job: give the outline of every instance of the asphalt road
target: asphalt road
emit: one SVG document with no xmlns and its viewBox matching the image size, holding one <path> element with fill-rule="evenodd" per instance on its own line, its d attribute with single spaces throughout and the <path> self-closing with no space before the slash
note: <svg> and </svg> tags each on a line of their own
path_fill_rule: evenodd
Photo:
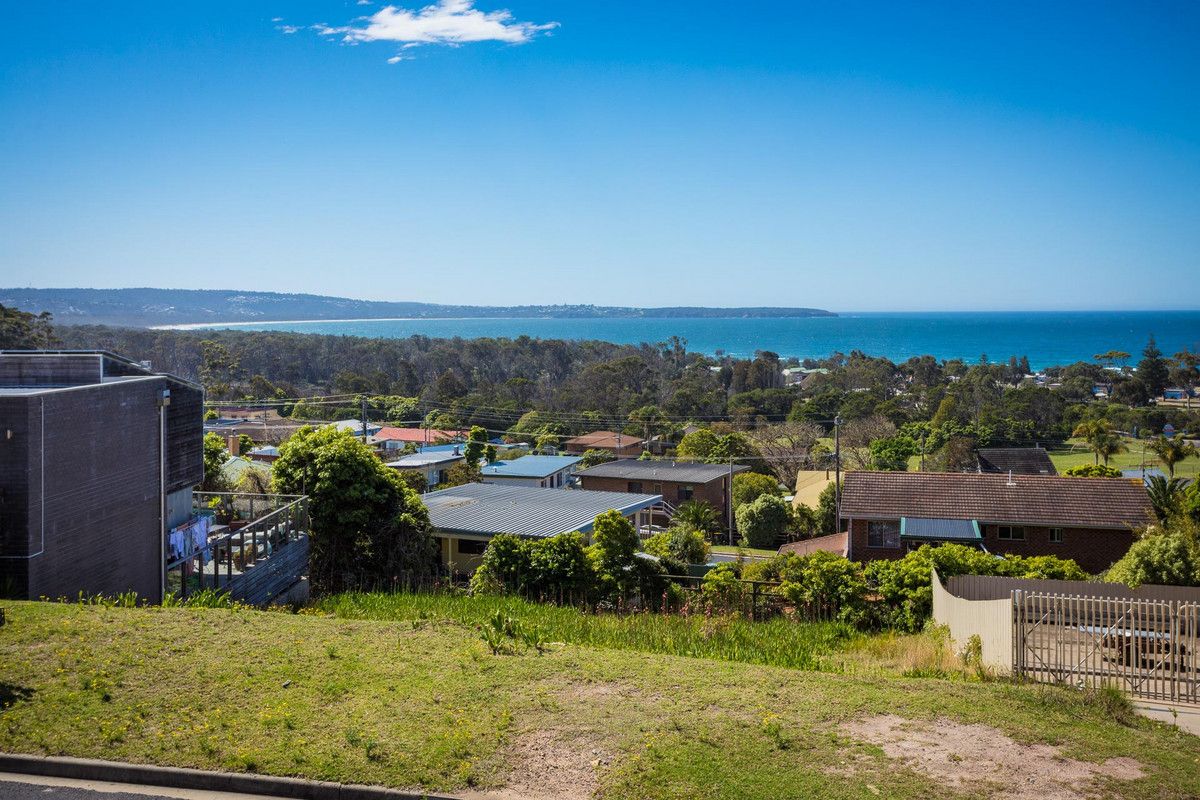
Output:
<svg viewBox="0 0 1200 800">
<path fill-rule="evenodd" d="M 261 795 L 248 795 L 237 793 L 207 791 L 64 779 L 8 773 L 0 773 L 0 800 L 265 800 Z"/>
</svg>

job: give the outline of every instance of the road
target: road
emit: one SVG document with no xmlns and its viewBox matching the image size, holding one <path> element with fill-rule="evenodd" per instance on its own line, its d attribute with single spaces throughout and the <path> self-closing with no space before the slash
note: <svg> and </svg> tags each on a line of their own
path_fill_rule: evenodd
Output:
<svg viewBox="0 0 1200 800">
<path fill-rule="evenodd" d="M 56 778 L 0 772 L 0 800 L 265 800 L 262 796 L 237 793 L 196 790 Z"/>
</svg>

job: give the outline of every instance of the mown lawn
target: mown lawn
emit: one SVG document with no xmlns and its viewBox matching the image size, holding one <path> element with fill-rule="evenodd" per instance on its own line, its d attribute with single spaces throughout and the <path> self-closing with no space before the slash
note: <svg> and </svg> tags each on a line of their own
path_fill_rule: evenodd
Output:
<svg viewBox="0 0 1200 800">
<path fill-rule="evenodd" d="M 296 776 L 458 792 L 509 786 L 526 796 L 630 798 L 956 797 L 944 782 L 890 760 L 879 747 L 854 741 L 838 725 L 875 714 L 987 724 L 1020 741 L 1058 745 L 1065 756 L 1091 763 L 1120 755 L 1135 758 L 1146 772 L 1138 781 L 1103 784 L 1104 796 L 1174 798 L 1200 797 L 1200 740 L 1139 719 L 1126 726 L 1079 692 L 1008 684 L 843 675 L 602 647 L 552 645 L 545 654 L 493 655 L 472 627 L 437 614 L 394 622 L 272 612 L 6 603 L 9 623 L 0 628 L 0 749 Z M 967 796 L 1004 796 L 999 786 L 968 790 Z"/>
<path fill-rule="evenodd" d="M 1124 440 L 1129 449 L 1110 458 L 1108 465 L 1118 469 L 1139 469 L 1145 462 L 1146 468 L 1157 468 L 1166 473 L 1166 469 L 1147 446 L 1145 441 Z M 1050 457 L 1056 468 L 1061 473 L 1070 467 L 1095 464 L 1095 456 L 1081 440 L 1070 440 L 1064 445 L 1048 447 Z M 1200 473 L 1200 457 L 1190 457 L 1175 465 L 1175 474 L 1179 477 L 1197 477 Z"/>
</svg>

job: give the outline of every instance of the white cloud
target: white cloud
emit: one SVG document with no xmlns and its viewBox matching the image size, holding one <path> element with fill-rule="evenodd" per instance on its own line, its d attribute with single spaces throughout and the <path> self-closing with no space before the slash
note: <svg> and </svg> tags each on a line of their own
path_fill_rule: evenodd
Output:
<svg viewBox="0 0 1200 800">
<path fill-rule="evenodd" d="M 558 22 L 538 23 L 517 21 L 509 10 L 485 12 L 474 7 L 475 0 L 439 0 L 433 4 L 414 10 L 389 5 L 369 16 L 360 18 L 347 26 L 337 27 L 321 24 L 312 27 L 320 34 L 328 36 L 341 34 L 343 44 L 355 44 L 379 41 L 401 43 L 404 49 L 429 44 L 456 46 L 473 42 L 498 41 L 513 44 L 523 44 L 558 27 Z M 387 61 L 395 63 L 408 57 L 397 56 Z"/>
<path fill-rule="evenodd" d="M 276 29 L 286 34 L 293 34 L 301 30 L 301 26 L 292 25 L 286 24 L 278 25 Z"/>
</svg>

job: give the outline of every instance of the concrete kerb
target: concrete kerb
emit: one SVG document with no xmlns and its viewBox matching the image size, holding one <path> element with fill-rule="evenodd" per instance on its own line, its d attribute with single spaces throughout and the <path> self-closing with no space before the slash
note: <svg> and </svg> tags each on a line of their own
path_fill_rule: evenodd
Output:
<svg viewBox="0 0 1200 800">
<path fill-rule="evenodd" d="M 296 778 L 238 773 L 213 772 L 194 769 L 115 762 L 101 760 L 0 753 L 0 772 L 5 772 L 84 780 L 90 780 L 175 788 L 238 793 L 305 800 L 458 800 L 455 796 L 423 793 L 372 786 L 333 783 Z"/>
</svg>

